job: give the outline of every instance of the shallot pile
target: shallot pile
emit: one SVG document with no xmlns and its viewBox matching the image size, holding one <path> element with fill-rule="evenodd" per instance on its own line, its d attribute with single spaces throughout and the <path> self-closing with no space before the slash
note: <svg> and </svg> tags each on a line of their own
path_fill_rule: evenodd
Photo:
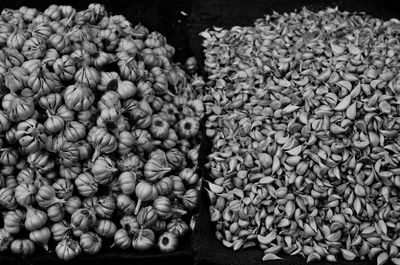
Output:
<svg viewBox="0 0 400 265">
<path fill-rule="evenodd" d="M 199 123 L 205 107 L 197 95 L 204 85 L 202 78 L 196 75 L 196 60 L 190 57 L 183 66 L 172 62 L 174 49 L 159 32 L 151 32 L 140 24 L 133 27 L 122 15 L 109 15 L 101 4 L 90 4 L 87 10 L 79 11 L 70 6 L 52 5 L 42 12 L 25 6 L 17 10 L 5 9 L 0 12 L 0 32 L 0 206 L 5 224 L 0 230 L 0 252 L 10 249 L 13 254 L 24 256 L 32 255 L 37 247 L 54 248 L 59 259 L 70 260 L 82 253 L 93 255 L 100 252 L 104 243 L 110 240 L 115 247 L 143 251 L 157 246 L 163 252 L 175 251 L 179 239 L 188 232 L 190 213 L 197 207 L 200 182 L 196 170 L 199 146 Z"/>
<path fill-rule="evenodd" d="M 203 32 L 206 59 L 205 64 L 209 77 L 204 98 L 207 117 L 206 134 L 213 139 L 213 149 L 209 159 L 210 176 L 209 189 L 211 219 L 216 228 L 215 235 L 225 246 L 236 250 L 257 246 L 264 250 L 263 260 L 278 260 L 281 252 L 291 255 L 302 255 L 308 262 L 323 260 L 335 262 L 339 257 L 349 261 L 357 259 L 376 259 L 378 265 L 391 261 L 400 265 L 400 56 L 400 21 L 396 19 L 385 21 L 361 14 L 354 14 L 333 8 L 313 12 L 305 8 L 301 11 L 281 14 L 274 13 L 256 21 L 253 27 L 234 27 L 229 30 L 218 28 Z"/>
</svg>

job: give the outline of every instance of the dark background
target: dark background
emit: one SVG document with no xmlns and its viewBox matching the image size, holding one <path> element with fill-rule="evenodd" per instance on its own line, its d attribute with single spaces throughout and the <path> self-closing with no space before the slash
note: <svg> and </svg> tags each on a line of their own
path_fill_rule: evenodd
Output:
<svg viewBox="0 0 400 265">
<path fill-rule="evenodd" d="M 84 9 L 92 2 L 99 2 L 104 4 L 108 12 L 115 14 L 121 14 L 134 24 L 141 23 L 151 31 L 157 30 L 167 37 L 168 43 L 176 48 L 175 61 L 183 62 L 190 56 L 195 55 L 201 61 L 203 57 L 201 43 L 201 39 L 198 35 L 201 31 L 214 25 L 228 28 L 237 25 L 251 25 L 254 20 L 274 10 L 280 12 L 291 11 L 306 6 L 314 11 L 329 6 L 337 6 L 341 9 L 356 12 L 363 11 L 373 16 L 385 19 L 389 19 L 393 17 L 400 18 L 400 0 L 338 0 L 334 1 L 322 0 L 193 0 L 133 0 L 129 1 L 117 0 L 89 1 L 90 0 L 70 1 L 48 0 L 33 1 L 23 0 L 0 0 L 0 9 L 9 8 L 16 9 L 23 5 L 37 8 L 42 11 L 51 4 L 73 5 L 78 10 Z M 221 245 L 213 236 L 213 229 L 209 221 L 206 199 L 203 195 L 199 221 L 190 244 L 190 239 L 186 238 L 177 252 L 167 255 L 162 255 L 158 253 L 137 253 L 108 250 L 102 251 L 101 255 L 94 257 L 82 256 L 70 263 L 74 264 L 96 263 L 100 265 L 109 263 L 120 264 L 190 264 L 194 262 L 200 264 L 266 264 L 261 262 L 262 252 L 256 249 L 233 253 Z M 32 258 L 24 260 L 3 254 L 0 257 L 0 264 L 61 264 L 53 254 L 48 255 L 38 254 Z M 269 262 L 268 264 L 278 265 L 289 264 L 306 264 L 304 259 L 297 257 L 286 257 L 285 260 Z M 210 152 L 210 141 L 205 141 L 202 147 L 201 164 L 204 164 L 206 155 Z M 377 264 L 374 262 L 357 261 L 353 262 L 339 261 L 339 264 L 347 265 L 360 264 Z M 207 178 L 207 172 L 202 170 L 203 177 Z M 322 262 L 314 262 L 311 264 L 325 264 Z"/>
</svg>

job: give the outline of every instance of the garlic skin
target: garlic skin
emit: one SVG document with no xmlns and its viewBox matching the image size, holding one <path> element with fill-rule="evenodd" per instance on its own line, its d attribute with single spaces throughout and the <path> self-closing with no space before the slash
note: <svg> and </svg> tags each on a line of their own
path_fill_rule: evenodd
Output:
<svg viewBox="0 0 400 265">
<path fill-rule="evenodd" d="M 50 239 L 51 235 L 51 232 L 49 228 L 47 227 L 41 227 L 43 228 L 30 232 L 29 237 L 29 239 L 35 243 L 40 245 L 43 246 L 46 251 L 49 251 L 48 243 Z"/>
<path fill-rule="evenodd" d="M 140 251 L 143 251 L 151 249 L 153 247 L 155 239 L 155 235 L 153 231 L 149 229 L 140 229 L 133 237 L 132 241 L 132 245 L 133 249 Z"/>
<path fill-rule="evenodd" d="M 1 229 L 0 230 L 0 252 L 2 252 L 9 248 L 9 246 L 13 240 L 13 236 L 3 228 Z"/>
<path fill-rule="evenodd" d="M 132 241 L 128 234 L 128 232 L 124 229 L 118 229 L 114 235 L 114 241 L 113 245 L 117 246 L 122 249 L 128 249 L 130 246 L 131 248 Z"/>
<path fill-rule="evenodd" d="M 162 253 L 166 253 L 175 251 L 177 249 L 178 243 L 178 238 L 176 234 L 169 232 L 165 232 L 161 235 L 160 236 L 157 245 L 159 249 Z"/>
<path fill-rule="evenodd" d="M 46 223 L 48 218 L 46 213 L 43 211 L 35 209 L 31 207 L 30 206 L 27 210 L 26 215 L 25 224 L 24 222 L 25 227 L 28 231 L 32 231 L 37 230 L 43 227 Z"/>
<path fill-rule="evenodd" d="M 35 246 L 33 242 L 31 240 L 27 239 L 16 239 L 11 243 L 10 248 L 11 252 L 15 255 L 26 257 L 31 256 L 35 251 Z"/>
<path fill-rule="evenodd" d="M 84 252 L 90 255 L 94 255 L 98 254 L 101 250 L 102 246 L 102 240 L 100 236 L 92 232 L 88 232 L 83 234 L 80 236 L 80 245 L 82 248 L 83 252 Z"/>
<path fill-rule="evenodd" d="M 79 255 L 82 251 L 82 249 L 77 241 L 74 240 L 70 238 L 66 238 L 59 242 L 56 247 L 55 251 L 58 258 L 65 261 L 69 261 L 73 259 Z"/>
</svg>

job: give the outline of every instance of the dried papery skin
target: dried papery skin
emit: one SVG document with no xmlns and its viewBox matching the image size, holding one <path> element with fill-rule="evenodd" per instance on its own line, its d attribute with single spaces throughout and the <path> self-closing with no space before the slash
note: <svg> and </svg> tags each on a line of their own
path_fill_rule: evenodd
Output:
<svg viewBox="0 0 400 265">
<path fill-rule="evenodd" d="M 169 223 L 167 225 L 167 231 L 170 232 L 174 233 L 180 237 L 184 235 L 189 231 L 189 227 L 182 219 L 178 218 L 173 218 L 175 219 L 171 219 Z"/>
<path fill-rule="evenodd" d="M 102 196 L 104 197 L 100 197 L 95 207 L 96 213 L 100 218 L 104 218 L 109 219 L 113 216 L 113 213 L 116 208 L 116 203 L 114 197 L 110 196 Z"/>
<path fill-rule="evenodd" d="M 74 258 L 80 254 L 82 250 L 78 242 L 70 238 L 66 238 L 59 242 L 56 247 L 56 253 L 58 257 L 59 258 L 63 260 L 68 261 Z"/>
<path fill-rule="evenodd" d="M 89 233 L 82 234 L 80 238 L 80 244 L 84 252 L 90 255 L 94 255 L 99 253 L 102 247 L 102 241 L 101 237 L 96 234 L 92 232 L 87 232 Z"/>
<path fill-rule="evenodd" d="M 89 109 L 92 104 L 93 104 L 94 100 L 94 96 L 92 92 L 89 87 L 85 84 L 82 84 L 84 83 L 73 86 L 72 85 L 66 88 L 66 90 L 64 94 L 64 99 L 66 104 L 69 109 L 76 111 L 83 111 Z"/>
<path fill-rule="evenodd" d="M 58 178 L 52 185 L 52 187 L 55 189 L 57 198 L 62 199 L 66 199 L 66 200 L 72 197 L 72 192 L 73 194 L 74 187 L 71 181 L 67 179 L 62 178 Z"/>
<path fill-rule="evenodd" d="M 144 208 L 141 208 L 137 215 L 137 220 L 140 226 L 146 228 L 152 225 L 158 218 L 158 214 L 156 210 L 151 206 L 148 206 Z"/>
<path fill-rule="evenodd" d="M 60 79 L 63 80 L 68 81 L 73 79 L 74 75 L 76 72 L 76 68 L 75 63 L 70 55 L 63 55 L 62 57 L 57 59 L 53 64 L 53 68 L 55 73 L 60 76 Z"/>
<path fill-rule="evenodd" d="M 47 208 L 47 214 L 49 218 L 52 222 L 60 222 L 63 220 L 65 211 L 63 205 L 61 204 L 54 204 Z"/>
<path fill-rule="evenodd" d="M 25 206 L 31 205 L 34 201 L 34 196 L 36 193 L 36 189 L 33 183 L 20 183 L 15 189 L 15 198 L 18 203 L 19 204 Z"/>
<path fill-rule="evenodd" d="M 71 142 L 66 142 L 58 149 L 59 154 L 58 161 L 59 159 L 59 164 L 69 167 L 75 166 L 78 161 L 79 157 L 79 151 L 75 144 Z"/>
<path fill-rule="evenodd" d="M 169 232 L 164 232 L 159 238 L 158 244 L 157 244 L 161 252 L 167 253 L 170 252 L 174 251 L 177 248 L 178 244 L 178 240 L 177 236 L 173 233 Z"/>
<path fill-rule="evenodd" d="M 65 211 L 70 214 L 72 215 L 73 214 L 79 209 L 82 207 L 82 200 L 77 196 L 71 196 L 65 203 Z"/>
<path fill-rule="evenodd" d="M 43 38 L 34 36 L 26 41 L 25 42 L 22 48 L 22 53 L 26 58 L 31 59 L 38 59 L 43 57 L 46 49 L 45 42 Z"/>
<path fill-rule="evenodd" d="M 40 207 L 44 208 L 45 209 L 49 208 L 51 205 L 61 202 L 59 203 L 63 203 L 63 201 L 58 199 L 56 196 L 56 193 L 53 187 L 51 186 L 41 186 L 38 190 L 36 194 L 35 198 Z"/>
<path fill-rule="evenodd" d="M 199 202 L 199 192 L 195 189 L 190 189 L 185 192 L 185 194 L 181 197 L 184 206 L 189 210 L 193 210 L 194 209 L 198 206 Z"/>
<path fill-rule="evenodd" d="M 136 205 L 135 201 L 131 199 L 128 195 L 123 194 L 119 194 L 116 200 L 116 207 L 119 213 L 122 214 L 128 215 L 133 214 L 135 209 Z"/>
<path fill-rule="evenodd" d="M 134 236 L 132 240 L 132 245 L 135 250 L 142 251 L 148 250 L 152 248 L 155 240 L 155 235 L 153 231 L 149 229 L 140 229 Z"/>
<path fill-rule="evenodd" d="M 16 255 L 19 255 L 25 257 L 30 256 L 34 253 L 35 249 L 35 245 L 34 244 L 31 240 L 27 239 L 17 239 L 13 241 L 10 246 L 11 252 Z"/>
<path fill-rule="evenodd" d="M 34 209 L 35 208 L 28 207 L 26 214 L 25 224 L 25 228 L 29 231 L 32 231 L 37 230 L 41 228 L 46 224 L 47 220 L 47 216 L 45 212 L 40 210 Z"/>
<path fill-rule="evenodd" d="M 18 51 L 18 50 L 11 48 L 5 47 L 2 50 L 2 54 L 4 64 L 9 67 L 17 66 L 17 67 L 22 65 L 24 63 L 25 59 Z M 24 46 L 26 42 L 27 43 L 26 41 L 24 44 Z"/>
<path fill-rule="evenodd" d="M 133 172 L 127 171 L 121 173 L 118 178 L 119 187 L 122 192 L 123 193 L 127 195 L 133 194 L 135 190 L 137 179 L 137 177 L 135 173 Z"/>
<path fill-rule="evenodd" d="M 0 190 L 0 204 L 5 208 L 9 210 L 14 210 L 17 208 L 18 204 L 16 200 L 15 195 L 14 189 L 13 189 L 10 187 L 5 187 L 1 189 Z"/>
<path fill-rule="evenodd" d="M 117 148 L 118 146 L 116 138 L 112 134 L 108 133 L 106 129 L 101 128 L 93 126 L 89 131 L 87 135 L 87 139 L 89 143 L 93 146 L 95 151 L 94 152 L 92 160 L 96 160 L 98 156 L 102 153 L 110 153 L 114 152 Z"/>
<path fill-rule="evenodd" d="M 43 228 L 30 232 L 29 237 L 33 242 L 43 246 L 47 252 L 49 250 L 48 246 L 48 242 L 51 236 L 51 232 L 49 228 L 47 227 L 43 227 Z"/>
<path fill-rule="evenodd" d="M 161 157 L 157 158 L 154 157 L 149 159 L 144 166 L 144 175 L 147 181 L 151 182 L 155 182 L 162 178 L 168 173 L 172 170 L 172 169 L 168 163 L 165 155 L 164 153 Z"/>
<path fill-rule="evenodd" d="M 86 209 L 79 209 L 72 214 L 71 219 L 71 225 L 72 225 L 76 228 L 85 232 L 89 230 L 89 228 L 94 227 L 97 221 L 97 219 L 94 211 Z"/>
<path fill-rule="evenodd" d="M 80 174 L 79 174 L 75 181 L 74 181 L 78 191 L 82 196 L 87 197 L 91 197 L 96 194 L 96 193 L 98 189 L 98 184 L 94 179 L 93 175 L 89 172 L 85 172 Z"/>
<path fill-rule="evenodd" d="M 117 229 L 116 225 L 110 220 L 104 219 L 100 219 L 95 229 L 96 233 L 105 238 L 109 238 L 114 237 L 115 233 L 116 233 Z"/>
<path fill-rule="evenodd" d="M 8 94 L 3 97 L 2 104 L 3 108 L 6 112 L 8 116 L 9 119 L 14 122 L 24 121 L 30 117 L 34 114 L 34 104 L 32 99 L 30 98 L 25 98 L 19 97 L 16 95 Z"/>
<path fill-rule="evenodd" d="M 28 79 L 29 77 L 28 72 L 25 68 L 21 67 L 14 67 L 10 69 L 9 70 L 5 77 L 5 86 L 12 91 L 17 91 L 21 90 L 27 85 Z"/>
<path fill-rule="evenodd" d="M 265 253 L 263 260 L 278 260 L 280 252 L 292 255 L 301 254 L 310 262 L 320 260 L 336 261 L 339 256 L 347 260 L 377 258 L 380 265 L 397 255 L 396 249 L 381 248 L 382 237 L 395 243 L 398 237 L 394 223 L 398 223 L 398 216 L 389 222 L 381 218 L 389 215 L 387 208 L 397 209 L 396 199 L 397 191 L 393 191 L 394 176 L 398 174 L 398 141 L 393 138 L 400 128 L 392 117 L 399 116 L 399 109 L 392 106 L 398 101 L 398 66 L 390 63 L 393 59 L 386 57 L 400 50 L 400 46 L 389 41 L 395 39 L 392 28 L 398 29 L 400 22 L 396 19 L 385 21 L 360 14 L 356 15 L 330 8 L 316 12 L 304 8 L 300 11 L 281 14 L 275 12 L 257 20 L 253 27 L 212 28 L 201 33 L 205 50 L 205 69 L 209 76 L 203 100 L 208 117 L 205 122 L 206 133 L 213 145 L 207 166 L 210 172 L 210 180 L 207 190 L 211 201 L 210 211 L 218 239 L 227 247 L 238 250 L 249 246 L 243 242 L 256 240 Z M 320 240 L 327 240 L 332 245 L 319 244 Z M 304 240 L 294 236 L 299 234 L 310 239 Z M 371 62 L 366 56 L 375 58 Z"/>
<path fill-rule="evenodd" d="M 13 236 L 9 233 L 8 233 L 4 228 L 0 230 L 0 242 L 1 242 L 0 246 L 0 250 L 1 252 L 7 249 L 12 241 L 13 241 Z"/>
<path fill-rule="evenodd" d="M 100 80 L 100 75 L 97 69 L 92 67 L 84 66 L 85 67 L 79 69 L 75 74 L 75 76 L 74 78 L 77 83 L 85 84 L 86 85 L 90 88 L 94 88 Z"/>
<path fill-rule="evenodd" d="M 136 185 L 135 192 L 136 196 L 138 199 L 137 204 L 135 210 L 135 215 L 139 212 L 142 202 L 151 201 L 158 197 L 158 191 L 156 187 L 152 184 L 143 180 Z"/>
<path fill-rule="evenodd" d="M 111 182 L 111 179 L 114 173 L 118 171 L 114 166 L 114 162 L 108 157 L 100 157 L 94 161 L 94 164 L 91 170 L 92 173 L 96 182 L 98 182 L 98 184 L 103 185 L 107 184 Z"/>
</svg>

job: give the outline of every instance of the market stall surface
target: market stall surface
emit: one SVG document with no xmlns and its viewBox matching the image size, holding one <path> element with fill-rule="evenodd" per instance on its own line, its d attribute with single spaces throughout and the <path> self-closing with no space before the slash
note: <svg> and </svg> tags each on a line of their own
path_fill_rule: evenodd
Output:
<svg viewBox="0 0 400 265">
<path fill-rule="evenodd" d="M 200 32 L 215 25 L 229 28 L 235 25 L 252 25 L 253 20 L 273 11 L 282 12 L 289 11 L 306 6 L 311 9 L 316 10 L 329 6 L 334 6 L 338 5 L 340 9 L 351 11 L 364 11 L 373 16 L 386 19 L 394 17 L 400 18 L 400 6 L 396 0 L 380 1 L 376 0 L 334 1 L 323 0 L 319 1 L 307 0 L 294 1 L 288 0 L 255 0 L 251 1 L 241 0 L 178 0 L 168 1 L 156 0 L 138 1 L 107 0 L 101 1 L 111 13 L 123 15 L 134 24 L 140 23 L 152 30 L 158 31 L 167 37 L 168 43 L 176 48 L 175 61 L 183 62 L 190 56 L 194 55 L 201 61 L 203 57 Z M 252 249 L 233 253 L 214 238 L 213 228 L 209 221 L 208 206 L 203 192 L 200 214 L 193 238 L 185 238 L 176 252 L 169 254 L 150 252 L 141 253 L 109 249 L 102 251 L 100 255 L 93 257 L 85 255 L 74 260 L 73 264 L 95 263 L 106 264 L 112 262 L 118 264 L 191 264 L 195 262 L 199 264 L 264 264 L 261 260 L 263 252 L 257 249 Z M 77 9 L 85 9 L 91 1 L 54 1 L 0 0 L 0 9 L 9 8 L 16 9 L 23 5 L 43 10 L 51 4 L 71 4 Z M 53 253 L 48 254 L 41 252 L 28 259 L 21 259 L 6 253 L 0 256 L 0 263 L 5 264 L 48 264 L 60 262 Z M 300 257 L 284 257 L 283 260 L 271 262 L 275 264 L 305 264 L 305 260 Z M 199 162 L 204 165 L 206 155 L 210 150 L 210 142 L 205 141 L 200 157 L 204 160 Z M 375 262 L 367 261 L 350 262 L 340 261 L 339 264 L 375 264 Z M 207 179 L 207 172 L 203 170 L 202 175 Z M 317 262 L 322 265 L 326 262 Z"/>
</svg>

